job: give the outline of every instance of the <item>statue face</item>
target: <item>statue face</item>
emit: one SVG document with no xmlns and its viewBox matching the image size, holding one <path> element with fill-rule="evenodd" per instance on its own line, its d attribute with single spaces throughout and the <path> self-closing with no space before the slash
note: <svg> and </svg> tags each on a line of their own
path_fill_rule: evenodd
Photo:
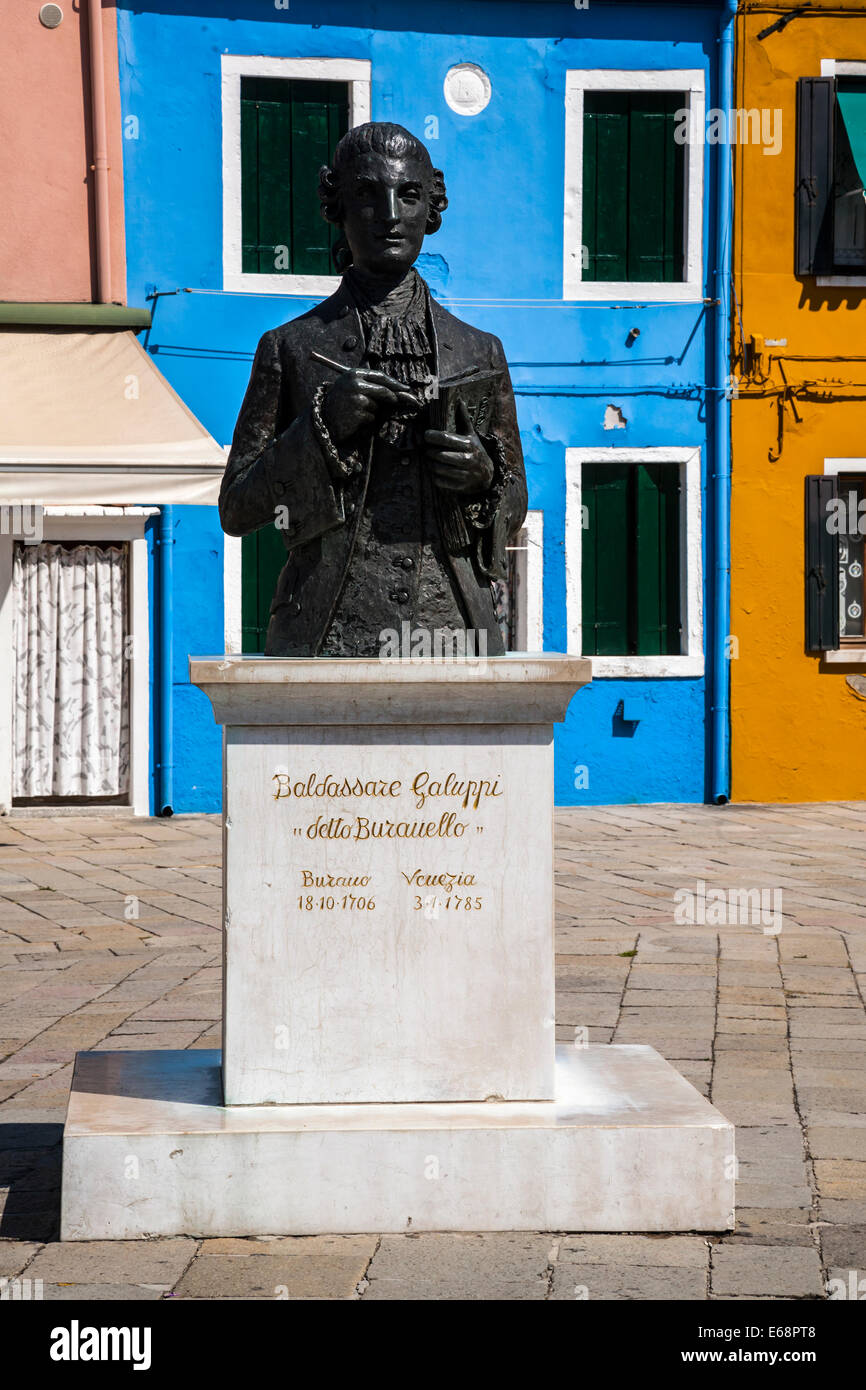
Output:
<svg viewBox="0 0 866 1390">
<path fill-rule="evenodd" d="M 418 158 L 410 155 L 397 157 L 385 156 L 370 152 L 360 156 L 351 171 L 346 173 L 341 192 L 344 218 L 343 230 L 350 247 L 354 265 L 369 274 L 393 277 L 398 276 L 412 266 L 422 247 L 429 213 L 429 199 L 432 188 L 431 172 Z"/>
</svg>

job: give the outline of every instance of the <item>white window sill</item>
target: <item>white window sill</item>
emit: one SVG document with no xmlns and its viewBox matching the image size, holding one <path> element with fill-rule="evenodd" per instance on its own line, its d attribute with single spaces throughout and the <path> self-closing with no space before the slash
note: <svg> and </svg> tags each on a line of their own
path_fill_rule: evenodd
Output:
<svg viewBox="0 0 866 1390">
<path fill-rule="evenodd" d="M 703 654 L 693 655 L 683 655 L 611 656 L 592 656 L 588 658 L 592 665 L 592 678 L 669 678 L 700 677 L 704 675 L 705 666 Z"/>
<path fill-rule="evenodd" d="M 840 275 L 820 276 L 816 276 L 816 282 L 819 287 L 866 287 L 866 275 L 860 274 L 849 276 Z"/>
<path fill-rule="evenodd" d="M 570 301 L 603 301 L 643 303 L 675 302 L 680 303 L 702 303 L 704 296 L 703 286 L 695 282 L 631 282 L 585 281 L 567 276 L 564 283 L 564 299 Z"/>
<path fill-rule="evenodd" d="M 275 296 L 297 295 L 307 297 L 329 296 L 336 291 L 340 283 L 340 276 L 329 276 L 239 273 L 226 271 L 223 278 L 223 288 L 228 291 Z"/>
<path fill-rule="evenodd" d="M 827 664 L 836 665 L 866 665 L 866 647 L 848 647 L 824 652 L 823 659 Z"/>
</svg>

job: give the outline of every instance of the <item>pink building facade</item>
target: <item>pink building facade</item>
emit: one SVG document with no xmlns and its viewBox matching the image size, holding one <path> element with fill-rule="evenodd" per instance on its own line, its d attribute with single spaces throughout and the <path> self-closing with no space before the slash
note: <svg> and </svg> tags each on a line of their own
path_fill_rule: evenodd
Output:
<svg viewBox="0 0 866 1390">
<path fill-rule="evenodd" d="M 183 564 L 173 564 L 178 524 L 185 510 L 213 515 L 225 453 L 176 395 L 137 336 L 152 323 L 149 304 L 127 306 L 124 235 L 123 146 L 118 74 L 117 14 L 112 0 L 8 1 L 3 6 L 4 74 L 0 92 L 0 182 L 5 210 L 0 229 L 0 812 L 111 805 L 142 814 L 172 809 L 174 689 L 189 648 L 174 643 L 175 602 L 188 586 Z"/>
<path fill-rule="evenodd" d="M 0 224 L 0 297 L 5 301 L 46 302 L 125 302 L 122 143 L 118 78 L 116 14 L 113 4 L 100 5 L 99 0 L 83 0 L 80 5 L 43 6 L 40 0 L 17 0 L 4 6 L 3 22 L 5 59 L 0 101 L 4 137 L 0 145 L 0 180 L 6 208 L 12 211 Z M 102 93 L 105 115 L 105 180 L 107 184 L 109 278 L 101 294 L 98 282 L 99 244 L 94 93 Z M 62 9 L 62 19 L 55 28 L 47 28 L 39 19 L 41 9 Z M 101 52 L 91 42 L 91 6 L 95 4 L 100 25 Z"/>
</svg>

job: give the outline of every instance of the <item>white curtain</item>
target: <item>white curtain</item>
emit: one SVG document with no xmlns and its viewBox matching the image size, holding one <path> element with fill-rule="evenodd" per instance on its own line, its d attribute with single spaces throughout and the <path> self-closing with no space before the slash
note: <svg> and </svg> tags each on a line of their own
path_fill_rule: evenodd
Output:
<svg viewBox="0 0 866 1390">
<path fill-rule="evenodd" d="M 100 797 L 126 793 L 129 779 L 129 730 L 125 638 L 126 570 L 124 546 L 64 545 L 48 542 L 37 545 L 16 544 L 14 560 L 14 636 L 16 656 L 13 795 L 17 797 Z"/>
</svg>

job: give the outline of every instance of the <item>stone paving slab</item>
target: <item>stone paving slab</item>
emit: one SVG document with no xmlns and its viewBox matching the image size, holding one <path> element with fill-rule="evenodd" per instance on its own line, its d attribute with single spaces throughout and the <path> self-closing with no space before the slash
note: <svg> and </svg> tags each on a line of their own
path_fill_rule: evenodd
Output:
<svg viewBox="0 0 866 1390">
<path fill-rule="evenodd" d="M 362 1292 L 364 1299 L 463 1300 L 542 1300 L 550 1293 L 551 1238 L 544 1234 L 521 1233 L 393 1235 L 383 1236 L 371 1261 Z"/>
<path fill-rule="evenodd" d="M 801 806 L 621 806 L 557 812 L 557 1037 L 564 1041 L 642 1042 L 653 1045 L 738 1126 L 738 1226 L 733 1233 L 664 1236 L 563 1233 L 497 1233 L 64 1243 L 57 1241 L 61 1134 L 74 1051 L 85 1049 L 217 1046 L 220 999 L 220 830 L 217 816 L 185 816 L 156 821 L 123 815 L 19 816 L 0 821 L 0 1279 L 40 1280 L 45 1299 L 618 1300 L 808 1300 L 826 1297 L 829 1280 L 866 1280 L 866 842 L 860 804 Z M 753 919 L 761 890 L 781 893 L 779 918 Z"/>
<path fill-rule="evenodd" d="M 549 1298 L 554 1301 L 598 1299 L 632 1301 L 652 1300 L 675 1301 L 697 1301 L 706 1299 L 706 1274 L 703 1269 L 604 1264 L 600 1265 L 581 1265 L 564 1262 L 554 1270 Z"/>
<path fill-rule="evenodd" d="M 364 1279 L 378 1243 L 375 1236 L 326 1236 L 264 1239 L 211 1239 L 201 1242 L 199 1251 L 174 1290 L 175 1297 L 187 1299 L 241 1298 L 304 1299 L 351 1299 L 357 1297 L 357 1287 Z"/>
</svg>

